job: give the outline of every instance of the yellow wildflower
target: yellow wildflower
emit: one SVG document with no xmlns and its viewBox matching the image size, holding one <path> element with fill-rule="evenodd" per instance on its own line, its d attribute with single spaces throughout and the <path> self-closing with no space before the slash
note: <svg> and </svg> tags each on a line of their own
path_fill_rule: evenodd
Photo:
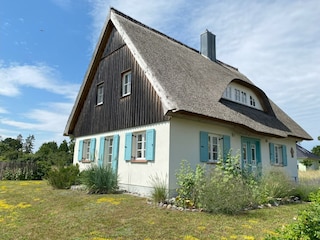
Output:
<svg viewBox="0 0 320 240">
<path fill-rule="evenodd" d="M 253 240 L 256 239 L 252 236 L 244 236 L 242 237 L 246 240 Z"/>
<path fill-rule="evenodd" d="M 185 235 L 187 236 L 184 236 L 183 240 L 199 240 L 199 239 L 190 235 Z"/>
</svg>

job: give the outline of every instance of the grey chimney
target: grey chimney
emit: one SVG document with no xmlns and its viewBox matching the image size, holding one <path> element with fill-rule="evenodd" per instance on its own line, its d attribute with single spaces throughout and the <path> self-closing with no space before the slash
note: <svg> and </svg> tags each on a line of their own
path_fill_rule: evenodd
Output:
<svg viewBox="0 0 320 240">
<path fill-rule="evenodd" d="M 201 42 L 201 46 L 200 53 L 208 58 L 213 61 L 216 61 L 216 51 L 215 36 L 214 34 L 207 30 L 206 31 L 205 33 L 201 34 L 200 38 Z"/>
</svg>

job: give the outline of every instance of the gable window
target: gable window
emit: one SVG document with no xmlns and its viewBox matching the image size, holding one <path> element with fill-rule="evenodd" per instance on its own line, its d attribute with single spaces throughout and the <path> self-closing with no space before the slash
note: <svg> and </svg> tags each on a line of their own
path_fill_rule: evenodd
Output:
<svg viewBox="0 0 320 240">
<path fill-rule="evenodd" d="M 270 143 L 269 142 L 270 159 L 270 163 L 271 165 L 280 166 L 287 166 L 287 158 L 286 147 L 287 146 L 278 144 Z"/>
<path fill-rule="evenodd" d="M 78 161 L 81 162 L 90 162 L 94 161 L 95 157 L 95 147 L 96 139 L 94 138 L 90 139 L 81 140 L 79 141 L 78 156 Z"/>
<path fill-rule="evenodd" d="M 155 131 L 154 129 L 150 129 L 148 130 L 139 132 L 129 133 L 126 134 L 125 145 L 125 160 L 128 161 L 154 161 L 155 147 Z"/>
<path fill-rule="evenodd" d="M 226 159 L 228 154 L 230 150 L 230 136 L 224 135 L 219 135 L 213 134 L 206 132 L 202 132 L 201 130 L 200 135 L 200 161 L 205 162 L 210 162 L 214 163 L 218 162 L 221 158 Z"/>
<path fill-rule="evenodd" d="M 97 93 L 96 104 L 99 105 L 103 104 L 104 87 L 104 86 L 103 84 L 99 84 L 97 87 Z"/>
<path fill-rule="evenodd" d="M 131 71 L 129 71 L 122 74 L 122 96 L 126 96 L 131 94 Z"/>
</svg>

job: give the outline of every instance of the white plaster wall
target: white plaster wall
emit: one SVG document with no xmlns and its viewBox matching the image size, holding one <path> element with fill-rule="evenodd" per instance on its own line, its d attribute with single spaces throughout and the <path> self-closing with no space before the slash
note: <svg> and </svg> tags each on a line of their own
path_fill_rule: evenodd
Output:
<svg viewBox="0 0 320 240">
<path fill-rule="evenodd" d="M 75 146 L 74 164 L 78 163 L 81 171 L 89 167 L 93 164 L 97 164 L 97 161 L 99 153 L 100 137 L 105 136 L 112 136 L 118 134 L 120 138 L 119 143 L 118 171 L 120 186 L 123 189 L 133 193 L 138 193 L 146 196 L 150 194 L 151 186 L 151 178 L 158 176 L 168 183 L 169 155 L 169 131 L 170 122 L 162 122 L 160 123 L 144 126 L 122 130 L 87 136 L 76 139 Z M 147 130 L 149 129 L 155 129 L 155 161 L 149 161 L 146 163 L 134 163 L 124 160 L 125 146 L 125 134 L 128 132 L 134 132 Z M 77 157 L 79 146 L 79 140 L 90 139 L 91 138 L 96 138 L 95 162 L 91 163 L 82 163 L 78 162 Z"/>
<path fill-rule="evenodd" d="M 170 135 L 170 165 L 169 180 L 170 178 L 169 188 L 172 193 L 177 187 L 176 182 L 176 172 L 179 170 L 181 161 L 186 160 L 190 163 L 191 167 L 195 168 L 197 164 L 205 164 L 200 161 L 200 131 L 205 131 L 213 134 L 224 135 L 230 135 L 231 139 L 231 146 L 234 146 L 236 139 L 232 138 L 232 133 L 231 129 L 226 127 L 222 125 L 214 124 L 210 124 L 202 122 L 178 118 L 171 118 Z M 214 164 L 208 164 L 208 167 L 214 167 Z"/>
<path fill-rule="evenodd" d="M 181 160 L 187 160 L 193 168 L 198 164 L 203 164 L 200 160 L 200 131 L 205 131 L 213 134 L 222 135 L 230 135 L 230 143 L 232 155 L 240 155 L 241 143 L 241 137 L 246 137 L 255 138 L 260 140 L 261 152 L 262 171 L 265 172 L 271 169 L 269 147 L 269 142 L 286 145 L 287 151 L 287 159 L 288 165 L 285 167 L 276 167 L 285 171 L 290 178 L 296 181 L 298 177 L 295 142 L 295 139 L 291 138 L 284 139 L 282 138 L 272 138 L 261 135 L 254 134 L 244 129 L 237 127 L 231 127 L 227 125 L 219 123 L 211 123 L 199 121 L 183 119 L 181 118 L 172 118 L 170 128 L 170 161 L 169 184 L 169 188 L 172 192 L 177 188 L 176 181 L 176 173 L 180 166 Z M 295 149 L 293 157 L 291 155 L 291 148 Z M 214 167 L 214 164 L 207 164 L 208 167 Z"/>
<path fill-rule="evenodd" d="M 282 144 L 287 146 L 287 157 L 288 167 L 276 167 L 285 171 L 293 179 L 297 179 L 298 175 L 295 143 L 295 139 L 291 138 L 284 139 L 282 138 L 272 138 L 260 135 L 254 134 L 244 129 L 237 127 L 231 127 L 227 125 L 219 123 L 190 120 L 179 118 L 172 118 L 170 121 L 134 128 L 83 137 L 76 139 L 75 148 L 74 162 L 79 164 L 81 170 L 91 166 L 91 164 L 78 162 L 77 157 L 79 142 L 81 140 L 96 137 L 96 159 L 98 159 L 99 142 L 101 136 L 112 136 L 116 134 L 120 135 L 119 148 L 118 171 L 121 188 L 131 192 L 143 195 L 149 195 L 151 190 L 151 177 L 159 176 L 167 182 L 171 195 L 174 195 L 176 187 L 176 172 L 179 170 L 181 161 L 186 160 L 194 167 L 198 164 L 203 164 L 200 160 L 200 131 L 205 131 L 214 134 L 230 136 L 230 144 L 232 151 L 232 155 L 240 154 L 241 144 L 241 136 L 260 139 L 262 167 L 263 172 L 267 171 L 271 168 L 269 150 L 269 142 L 277 144 Z M 139 163 L 126 162 L 124 159 L 125 145 L 125 133 L 130 132 L 143 131 L 149 129 L 155 129 L 156 133 L 155 138 L 155 162 Z M 292 147 L 294 150 L 293 158 L 290 151 Z M 214 164 L 207 164 L 208 167 L 214 167 Z"/>
</svg>

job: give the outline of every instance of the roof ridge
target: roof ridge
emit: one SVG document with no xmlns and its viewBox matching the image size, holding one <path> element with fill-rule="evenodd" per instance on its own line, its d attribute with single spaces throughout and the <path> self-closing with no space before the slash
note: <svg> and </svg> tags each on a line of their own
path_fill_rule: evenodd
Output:
<svg viewBox="0 0 320 240">
<path fill-rule="evenodd" d="M 111 11 L 113 11 L 117 14 L 141 26 L 158 34 L 169 39 L 170 40 L 175 42 L 183 46 L 188 48 L 189 49 L 198 53 L 200 51 L 187 45 L 159 31 L 142 23 L 139 21 L 127 15 L 112 7 L 111 6 Z"/>
<path fill-rule="evenodd" d="M 191 50 L 200 54 L 201 56 L 200 50 L 198 50 L 189 46 L 184 43 L 173 38 L 145 24 L 127 15 L 116 9 L 112 7 L 109 9 L 117 14 L 139 25 L 162 36 L 187 48 Z M 220 60 L 216 59 L 216 63 L 228 68 L 228 67 L 233 69 L 239 72 L 238 68 L 235 67 Z"/>
</svg>

